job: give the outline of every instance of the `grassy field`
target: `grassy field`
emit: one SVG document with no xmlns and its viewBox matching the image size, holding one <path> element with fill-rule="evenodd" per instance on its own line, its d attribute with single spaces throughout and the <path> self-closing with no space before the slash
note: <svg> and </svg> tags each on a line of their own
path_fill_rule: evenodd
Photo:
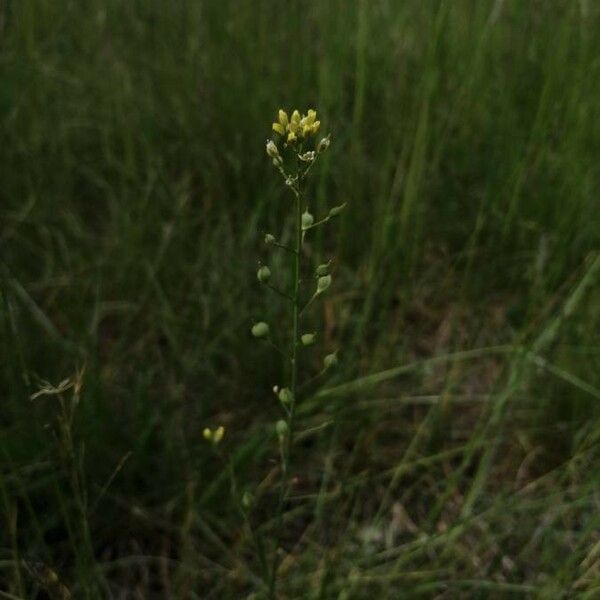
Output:
<svg viewBox="0 0 600 600">
<path fill-rule="evenodd" d="M 307 251 L 315 263 L 336 254 L 332 291 L 313 316 L 325 350 L 339 349 L 340 366 L 300 399 L 297 438 L 291 467 L 293 492 L 285 507 L 278 594 L 280 599 L 529 598 L 600 599 L 600 5 L 584 0 L 1 0 L 0 13 L 0 599 L 265 599 L 256 535 L 275 553 L 274 514 L 279 478 L 278 445 L 273 429 L 280 412 L 270 388 L 281 382 L 283 365 L 270 348 L 253 343 L 248 328 L 259 318 L 276 324 L 287 316 L 280 302 L 260 291 L 255 275 L 266 231 L 286 240 L 291 226 L 291 205 L 263 151 L 277 108 L 316 107 L 334 143 L 317 168 L 308 193 L 317 216 L 342 201 L 348 205 L 336 225 L 312 238 Z M 224 461 L 229 456 L 239 487 L 256 498 L 247 520 L 241 516 Z M 220 457 L 201 436 L 203 428 L 222 424 L 227 430 Z M 303 367 L 306 377 L 319 371 L 317 358 Z"/>
</svg>

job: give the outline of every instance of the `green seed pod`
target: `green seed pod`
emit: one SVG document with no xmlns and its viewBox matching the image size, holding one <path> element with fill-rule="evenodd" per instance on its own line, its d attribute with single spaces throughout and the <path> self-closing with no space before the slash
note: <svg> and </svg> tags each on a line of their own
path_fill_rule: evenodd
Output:
<svg viewBox="0 0 600 600">
<path fill-rule="evenodd" d="M 269 335 L 269 325 L 263 321 L 257 323 L 252 327 L 251 331 L 253 336 L 257 338 L 263 338 Z"/>
<path fill-rule="evenodd" d="M 257 278 L 259 282 L 264 283 L 268 282 L 271 276 L 271 272 L 268 266 L 264 265 L 258 269 L 257 274 Z"/>
<path fill-rule="evenodd" d="M 316 275 L 320 277 L 325 276 L 329 274 L 330 262 L 319 265 L 316 270 Z"/>
<path fill-rule="evenodd" d="M 303 346 L 309 346 L 315 343 L 316 339 L 316 334 L 312 333 L 306 333 L 301 336 L 301 341 Z"/>
<path fill-rule="evenodd" d="M 278 397 L 281 403 L 285 405 L 290 405 L 293 401 L 294 397 L 290 389 L 288 388 L 281 388 L 283 389 L 279 390 Z"/>
<path fill-rule="evenodd" d="M 330 209 L 329 213 L 329 217 L 333 217 L 337 216 L 342 212 L 346 205 L 346 203 L 341 204 L 343 205 L 339 205 Z"/>
<path fill-rule="evenodd" d="M 276 240 L 276 239 L 272 234 L 268 233 L 267 233 L 264 238 L 264 240 L 265 244 L 269 245 L 273 244 Z"/>
<path fill-rule="evenodd" d="M 323 293 L 324 291 L 328 289 L 331 284 L 332 280 L 331 275 L 326 275 L 318 278 L 317 285 L 317 294 Z"/>
<path fill-rule="evenodd" d="M 333 353 L 326 355 L 323 362 L 324 366 L 325 369 L 329 369 L 334 367 L 337 366 L 338 362 L 337 353 Z"/>
<path fill-rule="evenodd" d="M 249 509 L 253 504 L 254 502 L 254 497 L 252 493 L 248 491 L 245 491 L 242 496 L 241 501 L 242 505 L 245 509 Z"/>
<path fill-rule="evenodd" d="M 302 229 L 306 229 L 310 228 L 313 224 L 314 222 L 314 218 L 312 214 L 307 211 L 309 210 L 305 210 L 305 211 L 302 215 Z"/>
<path fill-rule="evenodd" d="M 277 421 L 275 429 L 280 441 L 283 441 L 287 437 L 289 429 L 287 424 L 285 420 L 280 420 L 278 421 Z"/>
</svg>

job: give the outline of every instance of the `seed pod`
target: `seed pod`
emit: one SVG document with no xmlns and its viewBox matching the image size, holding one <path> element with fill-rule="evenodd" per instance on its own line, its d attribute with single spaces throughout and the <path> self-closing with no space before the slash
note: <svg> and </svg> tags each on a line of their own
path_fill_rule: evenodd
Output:
<svg viewBox="0 0 600 600">
<path fill-rule="evenodd" d="M 258 269 L 257 274 L 257 278 L 259 282 L 264 283 L 268 282 L 271 276 L 271 272 L 268 266 L 264 265 Z"/>
<path fill-rule="evenodd" d="M 325 370 L 326 369 L 332 368 L 336 366 L 337 366 L 338 362 L 337 353 L 333 353 L 326 355 L 323 362 Z"/>
<path fill-rule="evenodd" d="M 346 203 L 343 203 L 343 204 L 332 208 L 329 212 L 329 217 L 333 217 L 337 216 L 342 212 L 346 205 Z"/>
<path fill-rule="evenodd" d="M 330 262 L 319 265 L 316 270 L 316 275 L 320 277 L 325 276 L 329 274 Z"/>
<path fill-rule="evenodd" d="M 288 434 L 289 429 L 287 424 L 286 421 L 282 420 L 278 420 L 275 429 L 280 441 L 284 441 Z"/>
<path fill-rule="evenodd" d="M 301 336 L 301 342 L 303 346 L 309 346 L 315 343 L 316 339 L 316 334 L 312 333 L 306 333 Z"/>
<path fill-rule="evenodd" d="M 273 244 L 276 240 L 276 239 L 272 234 L 268 233 L 266 234 L 265 235 L 264 240 L 265 244 L 269 245 Z"/>
<path fill-rule="evenodd" d="M 317 289 L 316 293 L 319 294 L 324 292 L 331 284 L 332 280 L 331 275 L 326 275 L 318 278 L 317 283 Z"/>
<path fill-rule="evenodd" d="M 259 338 L 263 338 L 269 335 L 269 325 L 262 321 L 257 323 L 252 327 L 251 332 L 254 337 Z"/>
<path fill-rule="evenodd" d="M 278 392 L 278 397 L 281 403 L 287 406 L 293 402 L 293 398 L 294 398 L 293 394 L 289 388 L 283 388 Z"/>
<path fill-rule="evenodd" d="M 254 502 L 254 497 L 252 493 L 246 490 L 243 494 L 241 500 L 242 506 L 246 509 L 250 509 Z"/>
<path fill-rule="evenodd" d="M 308 212 L 307 208 L 304 213 L 302 215 L 302 229 L 306 230 L 312 226 L 314 222 L 314 218 L 312 214 Z"/>
<path fill-rule="evenodd" d="M 203 431 L 203 436 L 205 440 L 210 441 L 212 440 L 213 436 L 213 434 L 210 428 L 206 427 Z"/>
</svg>

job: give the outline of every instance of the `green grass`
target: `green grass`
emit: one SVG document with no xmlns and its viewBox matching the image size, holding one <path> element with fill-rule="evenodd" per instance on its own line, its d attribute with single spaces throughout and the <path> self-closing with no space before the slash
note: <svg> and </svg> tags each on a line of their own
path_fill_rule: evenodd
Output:
<svg viewBox="0 0 600 600">
<path fill-rule="evenodd" d="M 319 315 L 327 346 L 341 348 L 337 373 L 305 397 L 299 411 L 294 498 L 286 508 L 281 598 L 596 598 L 600 592 L 600 199 L 600 9 L 592 2 L 569 0 L 336 0 L 278 3 L 261 0 L 4 0 L 0 10 L 0 597 L 42 599 L 66 595 L 47 575 L 54 572 L 74 598 L 245 598 L 259 590 L 260 564 L 248 531 L 231 500 L 229 477 L 200 434 L 205 425 L 226 424 L 225 451 L 231 454 L 240 485 L 257 497 L 250 523 L 269 539 L 277 493 L 277 444 L 272 424 L 280 416 L 270 388 L 281 380 L 281 365 L 268 349 L 254 345 L 248 332 L 254 318 L 278 322 L 281 310 L 258 290 L 255 274 L 263 234 L 290 235 L 290 206 L 263 152 L 276 109 L 315 106 L 334 141 L 309 190 L 317 216 L 332 204 L 349 203 L 339 222 L 308 247 L 315 261 L 337 254 L 333 289 Z M 54 385 L 82 371 L 82 387 L 73 406 L 70 393 L 29 398 L 48 380 Z"/>
</svg>

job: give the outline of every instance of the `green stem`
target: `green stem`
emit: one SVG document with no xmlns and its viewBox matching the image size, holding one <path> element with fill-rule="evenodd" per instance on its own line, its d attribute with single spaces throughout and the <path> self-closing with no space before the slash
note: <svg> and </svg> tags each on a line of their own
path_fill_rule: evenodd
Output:
<svg viewBox="0 0 600 600">
<path fill-rule="evenodd" d="M 299 190 L 295 193 L 296 203 L 296 246 L 294 276 L 293 309 L 293 333 L 292 356 L 291 367 L 292 365 L 291 382 L 292 400 L 290 408 L 290 414 L 288 420 L 288 433 L 287 442 L 286 459 L 289 463 L 289 457 L 291 452 L 295 411 L 298 376 L 298 350 L 299 328 L 300 311 L 299 306 L 300 266 L 300 260 L 302 241 L 302 197 Z"/>
<path fill-rule="evenodd" d="M 300 312 L 299 301 L 302 236 L 302 195 L 299 188 L 293 187 L 296 212 L 295 231 L 294 271 L 293 308 L 293 333 L 291 359 L 291 378 L 290 389 L 292 393 L 292 399 L 287 416 L 288 427 L 287 438 L 282 442 L 281 451 L 282 475 L 277 514 L 277 541 L 281 540 L 284 504 L 289 492 L 289 475 L 290 459 L 292 447 L 298 383 L 298 347 Z M 269 596 L 271 600 L 276 600 L 276 588 L 277 574 L 279 559 L 278 549 L 276 546 L 274 555 L 269 585 Z"/>
</svg>

